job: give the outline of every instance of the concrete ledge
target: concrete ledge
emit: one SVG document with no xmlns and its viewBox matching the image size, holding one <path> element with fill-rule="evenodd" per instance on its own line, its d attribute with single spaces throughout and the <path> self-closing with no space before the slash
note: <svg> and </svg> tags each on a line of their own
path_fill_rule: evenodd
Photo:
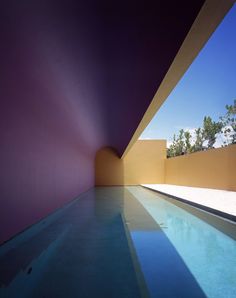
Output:
<svg viewBox="0 0 236 298">
<path fill-rule="evenodd" d="M 141 184 L 142 186 L 147 188 L 158 192 L 162 194 L 167 195 L 175 199 L 191 205 L 195 207 L 199 208 L 230 220 L 236 222 L 236 192 L 230 191 L 212 189 L 204 188 L 191 187 L 171 185 L 167 184 Z"/>
</svg>

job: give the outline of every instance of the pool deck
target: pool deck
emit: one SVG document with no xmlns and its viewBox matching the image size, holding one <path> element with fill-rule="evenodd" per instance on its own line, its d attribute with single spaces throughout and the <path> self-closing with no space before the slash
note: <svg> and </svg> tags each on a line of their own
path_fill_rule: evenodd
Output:
<svg viewBox="0 0 236 298">
<path fill-rule="evenodd" d="M 174 198 L 185 202 L 200 208 L 214 213 L 220 216 L 222 216 L 231 220 L 236 221 L 236 192 L 223 190 L 205 188 L 193 187 L 181 186 L 166 184 L 141 184 L 142 186 L 161 193 L 166 194 Z"/>
</svg>

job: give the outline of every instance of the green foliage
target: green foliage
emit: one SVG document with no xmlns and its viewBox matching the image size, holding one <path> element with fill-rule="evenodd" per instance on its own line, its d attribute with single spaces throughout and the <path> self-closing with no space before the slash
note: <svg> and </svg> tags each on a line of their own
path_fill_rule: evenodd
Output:
<svg viewBox="0 0 236 298">
<path fill-rule="evenodd" d="M 203 124 L 203 133 L 204 139 L 208 141 L 208 148 L 213 148 L 213 146 L 216 140 L 216 134 L 221 132 L 221 130 L 223 126 L 222 122 L 216 122 L 211 119 L 211 117 L 207 116 L 209 117 L 204 117 Z"/>
<path fill-rule="evenodd" d="M 172 157 L 187 154 L 185 153 L 190 153 L 192 149 L 191 142 L 191 136 L 190 132 L 186 131 L 185 132 L 182 128 L 177 136 L 177 138 L 174 134 L 173 142 L 167 150 L 167 155 L 168 157 Z"/>
<path fill-rule="evenodd" d="M 236 144 L 236 101 L 235 99 L 233 105 L 226 105 L 226 110 L 227 110 L 226 114 L 222 117 L 220 117 L 220 119 L 224 128 L 223 127 L 223 132 L 226 138 L 229 138 L 226 145 L 227 145 L 231 144 L 229 143 Z"/>
<path fill-rule="evenodd" d="M 203 146 L 203 142 L 205 141 L 204 136 L 204 132 L 202 128 L 199 128 L 195 130 L 196 136 L 196 140 L 192 147 L 192 152 L 202 151 L 204 149 Z"/>
<path fill-rule="evenodd" d="M 192 137 L 189 131 L 185 131 L 184 133 L 185 141 L 185 147 L 184 149 L 185 153 L 190 153 L 192 151 L 191 140 Z"/>
<path fill-rule="evenodd" d="M 167 157 L 173 157 L 194 152 L 205 150 L 213 148 L 215 143 L 217 134 L 222 133 L 222 131 L 227 138 L 227 135 L 229 139 L 225 145 L 236 144 L 236 101 L 235 99 L 233 105 L 226 105 L 226 114 L 222 117 L 220 117 L 220 121 L 213 121 L 211 117 L 205 116 L 203 120 L 203 128 L 200 127 L 195 130 L 195 141 L 193 142 L 191 133 L 182 129 L 179 131 L 178 135 L 173 137 L 173 142 L 167 150 Z M 204 146 L 204 141 L 208 145 Z"/>
</svg>

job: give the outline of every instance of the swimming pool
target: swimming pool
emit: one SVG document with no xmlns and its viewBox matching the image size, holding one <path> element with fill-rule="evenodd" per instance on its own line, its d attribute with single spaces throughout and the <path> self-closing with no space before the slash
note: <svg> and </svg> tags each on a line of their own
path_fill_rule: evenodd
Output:
<svg viewBox="0 0 236 298">
<path fill-rule="evenodd" d="M 161 234 L 158 230 L 150 231 L 140 231 L 136 230 L 130 231 L 133 242 L 136 247 L 138 258 L 143 269 L 146 282 L 149 286 L 150 292 L 152 297 L 156 297 L 163 287 L 163 295 L 159 297 L 199 297 L 201 295 L 208 297 L 236 297 L 236 230 L 235 224 L 221 219 L 215 216 L 167 197 L 151 191 L 147 192 L 143 189 L 130 187 L 127 187 L 127 191 L 141 204 L 161 229 Z M 193 279 L 198 284 L 200 292 L 192 291 L 191 286 Z M 160 275 L 162 276 L 160 284 L 153 280 L 158 279 Z M 184 278 L 182 270 L 187 272 Z M 177 266 L 181 267 L 179 273 Z M 188 294 L 186 288 L 190 287 Z M 162 268 L 168 266 L 167 270 Z M 171 273 L 168 271 L 175 271 Z"/>
<path fill-rule="evenodd" d="M 83 194 L 69 204 L 42 220 L 0 247 L 0 297 L 132 297 L 192 297 L 232 298 L 236 296 L 236 225 L 200 210 L 138 186 L 130 187 L 103 187 L 95 188 Z"/>
</svg>

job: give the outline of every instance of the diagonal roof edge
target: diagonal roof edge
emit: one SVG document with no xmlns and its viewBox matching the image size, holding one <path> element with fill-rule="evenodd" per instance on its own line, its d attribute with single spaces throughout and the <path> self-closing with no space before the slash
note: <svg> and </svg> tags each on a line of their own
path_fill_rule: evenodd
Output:
<svg viewBox="0 0 236 298">
<path fill-rule="evenodd" d="M 150 104 L 137 128 L 124 152 L 121 157 L 123 159 L 154 116 L 185 73 L 191 64 L 197 56 L 205 44 L 216 29 L 235 2 L 235 0 L 206 0 L 192 26 L 170 67 Z"/>
</svg>

